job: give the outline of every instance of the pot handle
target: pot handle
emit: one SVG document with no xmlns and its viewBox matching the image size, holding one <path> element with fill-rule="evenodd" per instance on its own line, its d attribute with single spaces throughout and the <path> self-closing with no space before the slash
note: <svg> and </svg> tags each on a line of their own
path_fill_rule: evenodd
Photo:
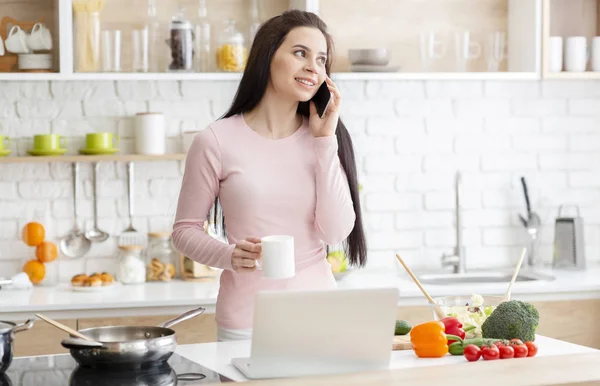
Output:
<svg viewBox="0 0 600 386">
<path fill-rule="evenodd" d="M 94 342 L 88 341 L 78 338 L 69 338 L 61 340 L 61 344 L 64 348 L 71 349 L 82 349 L 99 348 L 103 348 L 103 344 L 99 342 Z"/>
<path fill-rule="evenodd" d="M 203 313 L 206 309 L 203 307 L 198 307 L 198 308 L 188 311 L 181 315 L 177 317 L 159 324 L 158 327 L 167 328 L 169 328 L 174 325 L 197 316 Z"/>
<path fill-rule="evenodd" d="M 12 330 L 13 333 L 17 333 L 23 331 L 28 330 L 32 328 L 35 322 L 35 319 L 30 319 L 25 322 L 25 323 L 15 326 Z"/>
</svg>

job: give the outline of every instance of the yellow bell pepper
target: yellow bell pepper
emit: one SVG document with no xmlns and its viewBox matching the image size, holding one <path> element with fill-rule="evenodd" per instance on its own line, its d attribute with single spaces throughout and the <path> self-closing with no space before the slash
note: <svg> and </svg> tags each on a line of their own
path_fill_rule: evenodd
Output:
<svg viewBox="0 0 600 386">
<path fill-rule="evenodd" d="M 460 337 L 445 334 L 445 325 L 440 321 L 430 321 L 414 326 L 410 332 L 410 338 L 413 350 L 418 357 L 423 358 L 437 358 L 445 356 L 448 352 L 448 338 L 463 341 Z"/>
</svg>

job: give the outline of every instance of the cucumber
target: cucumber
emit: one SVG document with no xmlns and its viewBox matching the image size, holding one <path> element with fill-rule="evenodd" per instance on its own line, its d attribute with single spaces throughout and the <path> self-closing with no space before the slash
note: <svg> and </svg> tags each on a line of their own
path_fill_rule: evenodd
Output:
<svg viewBox="0 0 600 386">
<path fill-rule="evenodd" d="M 410 324 L 406 321 L 402 320 L 396 320 L 395 327 L 395 335 L 404 335 L 408 334 L 411 330 L 412 328 Z"/>
<path fill-rule="evenodd" d="M 466 339 L 461 342 L 459 341 L 453 343 L 449 345 L 449 350 L 448 350 L 451 355 L 464 355 L 464 349 L 468 344 L 473 344 L 480 348 L 484 345 L 493 343 L 499 341 L 503 341 L 503 339 L 497 339 L 475 338 L 470 339 Z"/>
</svg>

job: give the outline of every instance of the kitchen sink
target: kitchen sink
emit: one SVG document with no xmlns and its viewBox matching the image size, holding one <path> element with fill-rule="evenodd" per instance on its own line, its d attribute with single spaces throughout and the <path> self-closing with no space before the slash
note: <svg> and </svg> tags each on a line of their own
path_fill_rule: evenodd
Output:
<svg viewBox="0 0 600 386">
<path fill-rule="evenodd" d="M 419 281 L 423 284 L 439 285 L 448 284 L 489 283 L 506 283 L 510 282 L 513 272 L 491 271 L 474 271 L 461 274 L 446 273 L 436 274 L 423 274 L 418 276 Z M 531 271 L 519 273 L 515 281 L 520 282 L 550 281 L 554 280 L 554 276 L 538 272 Z"/>
</svg>

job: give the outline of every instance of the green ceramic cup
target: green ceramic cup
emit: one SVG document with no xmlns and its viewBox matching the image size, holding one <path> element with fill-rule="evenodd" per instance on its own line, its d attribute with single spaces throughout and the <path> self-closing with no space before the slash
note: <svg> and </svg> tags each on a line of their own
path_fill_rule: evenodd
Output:
<svg viewBox="0 0 600 386">
<path fill-rule="evenodd" d="M 0 151 L 5 150 L 10 148 L 11 142 L 11 138 L 3 135 L 0 135 Z"/>
<path fill-rule="evenodd" d="M 117 148 L 116 147 L 119 141 L 119 136 L 109 132 L 103 132 L 99 133 L 90 133 L 86 135 L 86 149 L 92 149 L 96 150 Z"/>
<path fill-rule="evenodd" d="M 61 136 L 57 134 L 41 134 L 39 135 L 34 135 L 34 143 L 33 145 L 35 150 L 49 150 L 66 149 L 66 137 Z"/>
</svg>

